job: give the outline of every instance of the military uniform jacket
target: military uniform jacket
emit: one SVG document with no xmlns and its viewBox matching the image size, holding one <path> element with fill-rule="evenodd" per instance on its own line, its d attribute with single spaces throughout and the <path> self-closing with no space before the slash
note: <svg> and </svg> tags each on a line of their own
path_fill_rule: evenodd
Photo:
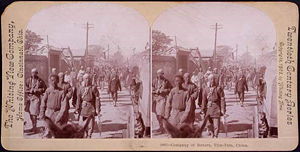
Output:
<svg viewBox="0 0 300 152">
<path fill-rule="evenodd" d="M 63 90 L 65 95 L 66 95 L 67 100 L 70 100 L 72 98 L 73 92 L 72 88 L 70 84 L 71 83 L 63 82 L 62 83 L 58 83 L 58 87 L 62 88 L 62 90 Z"/>
<path fill-rule="evenodd" d="M 99 114 L 100 110 L 100 94 L 96 86 L 81 86 L 77 91 L 77 99 L 76 110 L 79 111 L 80 109 L 81 113 L 80 114 L 85 117 L 89 117 L 90 115 L 94 115 L 96 112 L 96 110 Z M 97 101 L 96 98 L 99 98 Z"/>
<path fill-rule="evenodd" d="M 203 111 L 206 111 L 206 115 L 210 115 L 212 117 L 220 117 L 221 115 L 221 108 L 224 113 L 225 111 L 225 97 L 223 89 L 219 87 L 207 87 L 203 90 L 202 101 L 202 105 L 201 107 Z"/>
<path fill-rule="evenodd" d="M 248 88 L 246 79 L 244 75 L 242 76 L 241 76 L 237 79 L 236 83 L 235 92 L 244 92 L 246 89 L 248 92 Z"/>
<path fill-rule="evenodd" d="M 185 88 L 188 92 L 189 99 L 190 97 L 192 101 L 195 101 L 197 99 L 198 95 L 198 91 L 197 87 L 194 83 L 190 82 L 186 83 L 188 84 L 183 83 L 182 85 L 184 89 Z"/>
<path fill-rule="evenodd" d="M 195 104 L 197 97 L 198 99 L 199 93 L 202 90 L 198 90 L 197 86 L 194 83 L 190 82 L 186 83 L 188 84 L 183 83 L 183 89 L 184 87 L 187 91 L 188 95 L 188 100 L 190 100 L 191 104 L 189 116 L 189 119 L 194 120 L 195 115 L 196 103 Z"/>
<path fill-rule="evenodd" d="M 47 88 L 46 84 L 45 83 L 42 79 L 38 77 L 35 79 L 34 79 L 31 77 L 27 79 L 25 83 L 25 93 L 29 96 L 34 96 L 39 97 L 44 93 Z M 29 91 L 33 90 L 33 92 L 31 92 Z"/>
<path fill-rule="evenodd" d="M 108 87 L 109 92 L 117 92 L 119 89 L 121 92 L 121 86 L 120 81 L 118 77 L 116 78 L 117 77 L 113 77 L 109 82 L 109 89 Z"/>
<path fill-rule="evenodd" d="M 155 78 L 157 79 L 154 79 L 152 84 L 153 92 L 153 93 L 155 97 L 159 96 L 163 97 L 167 97 L 167 96 L 172 88 L 172 86 L 169 81 L 165 78 L 160 78 L 162 79 Z"/>
<path fill-rule="evenodd" d="M 166 106 L 165 116 L 167 119 L 170 115 L 170 122 L 176 122 L 172 124 L 176 124 L 181 123 L 188 121 L 188 118 L 191 112 L 193 112 L 192 107 L 192 102 L 188 97 L 188 93 L 186 89 L 181 89 L 173 88 L 170 92 L 170 93 L 167 99 Z"/>
<path fill-rule="evenodd" d="M 69 103 L 65 98 L 64 90 L 58 87 L 56 88 L 51 87 L 46 90 L 41 103 L 41 113 L 44 114 L 45 114 L 46 111 L 46 116 L 50 117 L 51 120 L 57 122 L 60 121 L 67 121 L 69 107 Z"/>
</svg>

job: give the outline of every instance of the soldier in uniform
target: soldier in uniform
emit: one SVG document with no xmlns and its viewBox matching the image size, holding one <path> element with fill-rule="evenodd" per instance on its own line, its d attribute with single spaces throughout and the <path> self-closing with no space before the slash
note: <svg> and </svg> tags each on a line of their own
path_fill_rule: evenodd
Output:
<svg viewBox="0 0 300 152">
<path fill-rule="evenodd" d="M 71 82 L 70 84 L 73 88 L 76 84 L 76 76 L 77 76 L 76 72 L 74 68 L 71 68 L 70 75 L 70 76 L 71 81 L 70 79 Z"/>
<path fill-rule="evenodd" d="M 214 80 L 218 88 L 219 84 L 219 76 L 220 78 L 219 72 L 217 68 L 214 68 L 213 71 L 213 75 L 215 80 Z"/>
<path fill-rule="evenodd" d="M 189 97 L 189 94 L 187 90 L 182 86 L 183 82 L 184 81 L 182 76 L 180 75 L 176 75 L 175 78 L 175 87 L 171 90 L 169 95 L 167 99 L 166 105 L 165 118 L 174 126 L 178 128 L 184 123 L 192 124 L 192 122 L 190 118 L 189 117 L 192 112 L 193 112 L 192 100 L 193 99 Z"/>
<path fill-rule="evenodd" d="M 206 80 L 208 76 L 213 73 L 211 67 L 208 67 L 208 69 L 206 73 L 205 72 L 204 77 Z"/>
<path fill-rule="evenodd" d="M 109 81 L 108 91 L 110 92 L 113 100 L 114 105 L 115 107 L 118 99 L 118 91 L 121 91 L 121 84 L 118 76 L 116 72 L 115 71 L 112 77 Z"/>
<path fill-rule="evenodd" d="M 77 79 L 79 82 L 82 78 L 82 77 L 85 73 L 84 67 L 82 66 L 81 65 L 79 72 L 78 70 Z"/>
<path fill-rule="evenodd" d="M 202 95 L 203 89 L 205 85 L 205 82 L 204 73 L 201 67 L 200 66 L 199 72 L 197 76 L 198 76 L 198 85 L 197 83 L 198 89 L 198 96 L 199 94 L 198 99 L 198 105 L 200 108 L 201 110 L 202 102 Z"/>
<path fill-rule="evenodd" d="M 79 89 L 78 87 L 77 97 L 77 101 L 75 113 L 76 113 L 80 112 L 80 116 L 79 123 L 81 126 L 85 126 L 85 124 L 88 124 L 88 126 L 86 130 L 85 129 L 84 137 L 87 138 L 91 138 L 93 131 L 95 120 L 95 116 L 99 115 L 101 110 L 100 98 L 100 94 L 97 88 L 97 87 L 92 85 L 90 75 L 86 73 L 83 77 L 83 84 Z"/>
<path fill-rule="evenodd" d="M 218 86 L 219 86 L 223 89 L 225 89 L 226 83 L 226 69 L 224 68 L 222 68 L 218 77 L 218 83 L 219 81 Z"/>
<path fill-rule="evenodd" d="M 190 123 L 191 122 L 193 124 L 195 120 L 195 114 L 196 104 L 195 102 L 198 97 L 198 90 L 197 86 L 193 83 L 191 82 L 191 78 L 189 73 L 185 73 L 183 77 L 184 81 L 184 84 L 183 82 L 182 87 L 188 91 L 188 97 L 190 101 L 191 99 L 191 107 L 188 119 Z"/>
<path fill-rule="evenodd" d="M 31 71 L 31 77 L 26 80 L 25 85 L 25 93 L 26 97 L 25 104 L 25 111 L 28 112 L 29 112 L 31 121 L 32 121 L 32 128 L 28 131 L 32 132 L 30 131 L 36 132 L 37 130 L 36 125 L 37 127 L 37 116 L 39 115 L 40 109 L 40 103 L 41 97 L 47 88 L 45 83 L 42 79 L 38 77 L 38 72 L 36 68 L 33 68 Z"/>
<path fill-rule="evenodd" d="M 65 82 L 64 77 L 64 73 L 60 72 L 59 74 L 58 72 L 59 81 L 57 85 L 58 85 L 58 87 L 63 89 L 64 91 L 65 97 L 68 102 L 70 102 L 68 101 L 72 98 L 73 92 L 73 90 L 70 84 L 71 83 Z"/>
<path fill-rule="evenodd" d="M 73 94 L 72 95 L 72 106 L 75 107 L 76 105 L 76 100 L 77 102 L 76 97 L 77 97 L 76 95 L 77 89 L 76 91 L 77 85 L 77 78 L 76 80 L 77 75 L 75 70 L 76 69 L 72 68 L 70 74 L 71 83 L 69 84 L 71 85 Z"/>
<path fill-rule="evenodd" d="M 243 106 L 244 102 L 244 95 L 245 89 L 248 93 L 248 88 L 246 78 L 241 69 L 240 69 L 238 74 L 237 77 L 235 88 L 235 94 L 239 94 L 238 95 L 240 102 L 241 106 Z"/>
<path fill-rule="evenodd" d="M 183 69 L 180 68 L 178 71 L 178 75 L 179 75 L 183 76 L 184 72 L 183 74 Z"/>
<path fill-rule="evenodd" d="M 64 90 L 57 85 L 59 80 L 58 76 L 56 75 L 51 74 L 49 78 L 49 82 L 50 86 L 46 90 L 41 103 L 41 108 L 40 117 L 42 120 L 46 116 L 51 119 L 54 123 L 56 126 L 61 127 L 66 124 L 67 124 L 68 118 L 69 103 L 68 103 Z M 46 132 L 44 137 L 52 137 L 50 130 L 50 128 L 46 128 Z"/>
<path fill-rule="evenodd" d="M 225 114 L 226 110 L 225 103 L 225 98 L 224 91 L 221 87 L 217 87 L 216 84 L 215 80 L 211 74 L 208 78 L 208 86 L 203 90 L 202 107 L 202 111 L 204 111 L 205 115 L 203 125 L 206 125 L 207 121 L 209 121 L 211 134 L 214 139 L 214 137 L 216 138 L 218 137 L 220 122 L 220 117 Z"/>
<path fill-rule="evenodd" d="M 267 87 L 266 82 L 263 78 L 262 76 L 259 80 L 257 87 L 257 100 L 259 104 L 258 106 L 258 110 L 261 111 L 263 110 L 262 106 L 266 103 L 263 102 L 266 100 L 266 95 Z"/>
<path fill-rule="evenodd" d="M 141 83 L 136 76 L 133 76 L 131 83 L 130 82 L 131 99 L 134 106 L 137 106 L 139 102 L 139 99 L 141 95 L 140 89 L 141 87 Z"/>
<path fill-rule="evenodd" d="M 98 68 L 94 67 L 92 73 L 92 84 L 93 84 L 98 87 L 98 82 L 97 84 L 98 80 L 98 75 L 99 77 L 98 72 Z"/>
<path fill-rule="evenodd" d="M 99 74 L 98 80 L 98 84 L 101 90 L 102 89 L 104 88 L 104 84 L 105 72 L 103 66 L 101 69 L 101 70 L 98 71 L 98 76 Z"/>
<path fill-rule="evenodd" d="M 165 113 L 165 108 L 167 96 L 172 88 L 172 86 L 168 80 L 163 76 L 164 74 L 163 70 L 161 69 L 160 68 L 157 72 L 157 78 L 155 79 L 154 80 L 152 84 L 153 102 L 153 108 L 156 108 L 153 110 L 156 115 L 157 119 L 159 123 L 159 127 L 158 132 L 163 133 L 164 131 L 162 121 L 163 118 Z"/>
<path fill-rule="evenodd" d="M 85 73 L 89 74 L 89 75 L 92 80 L 92 71 L 91 67 L 87 67 Z"/>
<path fill-rule="evenodd" d="M 57 75 L 57 69 L 56 68 L 52 68 L 51 73 L 51 74 L 56 75 Z"/>
</svg>

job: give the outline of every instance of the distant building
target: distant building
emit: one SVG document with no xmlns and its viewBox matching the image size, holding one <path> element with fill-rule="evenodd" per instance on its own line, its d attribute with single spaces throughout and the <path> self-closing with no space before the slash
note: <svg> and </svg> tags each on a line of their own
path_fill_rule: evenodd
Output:
<svg viewBox="0 0 300 152">
<path fill-rule="evenodd" d="M 189 49 L 178 46 L 179 47 L 172 47 L 167 50 L 163 51 L 155 51 L 152 56 L 152 71 L 153 71 L 152 75 L 154 76 L 156 75 L 156 71 L 161 68 L 163 69 L 165 73 L 165 77 L 166 77 L 170 80 L 172 80 L 174 76 L 177 72 L 179 69 L 183 69 L 185 73 L 186 72 L 193 73 L 191 72 L 198 71 L 200 67 L 201 68 L 205 71 L 209 67 L 215 67 L 220 68 L 225 63 L 229 63 L 234 62 L 233 55 L 233 49 L 228 46 L 218 46 L 217 49 L 217 55 L 215 60 L 214 61 L 213 54 L 213 50 L 202 50 L 198 48 L 191 48 Z"/>
</svg>

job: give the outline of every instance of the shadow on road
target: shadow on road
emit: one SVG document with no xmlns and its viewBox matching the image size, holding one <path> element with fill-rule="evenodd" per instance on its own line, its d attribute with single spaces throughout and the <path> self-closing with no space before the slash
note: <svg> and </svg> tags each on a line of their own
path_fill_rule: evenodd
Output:
<svg viewBox="0 0 300 152">
<path fill-rule="evenodd" d="M 247 131 L 245 130 L 252 129 L 252 125 L 250 124 L 229 124 L 227 125 L 228 129 L 227 131 L 230 132 Z"/>
<path fill-rule="evenodd" d="M 127 128 L 127 125 L 126 124 L 116 123 L 112 123 L 108 124 L 102 124 L 101 129 L 103 130 L 100 132 L 104 132 L 119 131 Z M 95 127 L 94 130 L 93 134 L 94 133 L 99 133 L 99 131 L 100 131 L 98 127 Z"/>
</svg>

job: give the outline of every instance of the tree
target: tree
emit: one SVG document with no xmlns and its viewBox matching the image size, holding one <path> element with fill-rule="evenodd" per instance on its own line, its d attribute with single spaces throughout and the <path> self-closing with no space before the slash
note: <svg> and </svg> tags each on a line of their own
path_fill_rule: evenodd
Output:
<svg viewBox="0 0 300 152">
<path fill-rule="evenodd" d="M 99 45 L 89 45 L 88 54 L 96 57 L 97 58 L 104 58 L 104 56 L 105 48 Z"/>
<path fill-rule="evenodd" d="M 120 67 L 124 66 L 125 59 L 121 51 L 118 51 L 114 53 L 110 58 L 111 59 L 109 59 L 113 66 Z"/>
<path fill-rule="evenodd" d="M 242 54 L 239 58 L 240 65 L 241 64 L 246 66 L 250 65 L 253 65 L 255 59 L 254 58 L 249 52 L 246 52 Z"/>
<path fill-rule="evenodd" d="M 223 62 L 230 62 L 234 60 L 233 48 L 229 46 L 225 45 L 220 45 L 218 46 L 217 47 L 217 56 L 220 56 L 224 59 Z"/>
<path fill-rule="evenodd" d="M 25 37 L 25 45 L 24 43 L 25 50 L 26 52 L 31 51 L 37 51 L 35 50 L 39 47 L 39 43 L 40 45 L 43 39 L 42 37 L 41 39 L 41 36 L 30 30 L 26 30 Z"/>
<path fill-rule="evenodd" d="M 172 41 L 173 41 L 169 36 L 165 35 L 166 34 L 157 30 L 153 30 L 152 33 L 152 48 L 153 52 L 160 51 L 165 51 L 169 46 Z"/>
</svg>

